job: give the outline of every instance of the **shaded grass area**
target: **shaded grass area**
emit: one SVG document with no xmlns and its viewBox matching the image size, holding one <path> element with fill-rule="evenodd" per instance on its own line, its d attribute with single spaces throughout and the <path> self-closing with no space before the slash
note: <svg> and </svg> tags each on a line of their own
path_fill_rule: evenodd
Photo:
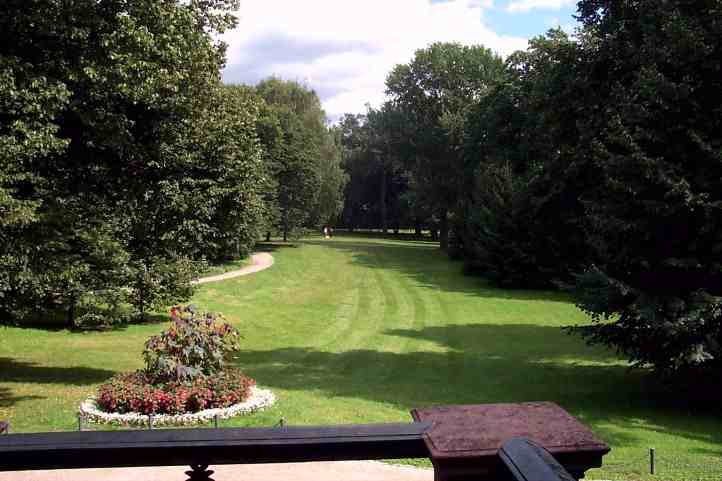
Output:
<svg viewBox="0 0 722 481">
<path fill-rule="evenodd" d="M 434 243 L 337 236 L 330 240 L 309 239 L 292 248 L 278 244 L 267 246 L 277 260 L 273 267 L 255 275 L 201 286 L 194 300 L 199 306 L 224 313 L 243 333 L 243 349 L 235 361 L 243 370 L 280 396 L 277 405 L 267 411 L 225 422 L 229 426 L 273 426 L 282 417 L 290 424 L 311 424 L 410 421 L 409 409 L 436 404 L 507 402 L 546 400 L 555 401 L 587 424 L 614 449 L 603 469 L 588 473 L 589 478 L 646 479 L 648 447 L 655 446 L 662 471 L 653 479 L 692 479 L 691 470 L 679 466 L 717 458 L 722 450 L 722 421 L 716 412 L 698 412 L 677 403 L 646 374 L 630 370 L 625 362 L 603 348 L 586 346 L 581 339 L 563 333 L 561 326 L 589 322 L 561 292 L 513 291 L 492 288 L 483 279 L 461 276 L 461 265 L 447 260 Z M 0 327 L 0 418 L 10 418 L 15 432 L 73 429 L 77 404 L 113 372 L 138 368 L 144 339 L 164 328 L 162 324 L 133 325 L 114 332 L 81 333 Z M 665 459 L 675 459 L 676 466 L 663 464 Z"/>
</svg>

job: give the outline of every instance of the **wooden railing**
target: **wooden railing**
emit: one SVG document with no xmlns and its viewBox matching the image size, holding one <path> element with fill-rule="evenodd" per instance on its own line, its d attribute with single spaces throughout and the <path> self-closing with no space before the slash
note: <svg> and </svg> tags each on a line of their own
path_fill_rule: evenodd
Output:
<svg viewBox="0 0 722 481">
<path fill-rule="evenodd" d="M 211 428 L 9 434 L 0 436 L 0 471 L 191 465 L 188 481 L 208 481 L 212 472 L 206 469 L 212 465 L 415 458 L 432 458 L 435 481 L 573 481 L 582 477 L 587 469 L 601 466 L 601 458 L 610 449 L 602 442 L 590 437 L 591 432 L 570 417 L 554 421 L 552 415 L 568 414 L 552 403 L 528 403 L 517 405 L 482 405 L 439 408 L 439 413 L 432 410 L 414 410 L 414 423 L 270 428 Z M 558 457 L 554 458 L 547 450 L 525 438 L 512 435 L 500 441 L 496 434 L 508 435 L 510 422 L 506 420 L 506 431 L 489 431 L 490 425 L 478 424 L 480 414 L 475 409 L 489 414 L 514 407 L 523 415 L 546 413 L 551 421 L 542 428 L 548 431 L 534 434 L 533 424 L 520 423 L 519 432 L 530 428 L 534 438 L 543 439 Z M 554 432 L 555 425 L 571 430 L 566 432 Z M 436 416 L 432 423 L 418 418 Z"/>
<path fill-rule="evenodd" d="M 312 461 L 328 461 L 428 457 L 428 452 L 421 435 L 431 426 L 427 423 L 358 425 L 348 426 L 271 429 L 205 429 L 25 434 L 6 436 L 0 446 L 0 471 L 11 471 L 50 469 L 99 468 L 190 464 L 189 481 L 210 480 L 211 471 L 207 470 L 208 466 L 216 464 L 278 463 Z M 544 448 L 524 438 L 513 438 L 502 446 L 498 453 L 515 481 L 576 481 Z"/>
<path fill-rule="evenodd" d="M 198 466 L 229 464 L 273 463 L 429 457 L 422 435 L 430 426 L 429 422 L 403 424 L 350 425 L 342 426 L 265 428 L 211 428 L 116 431 L 93 431 L 27 434 L 10 434 L 0 438 L 0 471 L 16 471 L 27 470 L 189 465 Z"/>
</svg>

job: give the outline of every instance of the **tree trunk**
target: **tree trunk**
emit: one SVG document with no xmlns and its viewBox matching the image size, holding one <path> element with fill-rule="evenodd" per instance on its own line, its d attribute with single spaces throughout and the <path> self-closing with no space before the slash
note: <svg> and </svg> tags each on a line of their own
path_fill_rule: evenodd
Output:
<svg viewBox="0 0 722 481">
<path fill-rule="evenodd" d="M 420 237 L 418 238 L 422 237 L 422 227 L 420 219 L 418 217 L 416 218 L 415 219 L 415 223 L 414 227 L 415 231 L 415 236 Z"/>
<path fill-rule="evenodd" d="M 284 212 L 283 215 L 283 242 L 287 242 L 288 236 L 288 212 Z"/>
<path fill-rule="evenodd" d="M 381 169 L 381 179 L 380 200 L 381 226 L 383 235 L 387 233 L 387 215 L 386 196 L 387 192 L 386 177 L 386 169 L 384 164 L 382 164 Z"/>
<path fill-rule="evenodd" d="M 443 250 L 448 250 L 448 244 L 448 213 L 446 209 L 441 211 L 440 222 L 440 248 Z"/>
<path fill-rule="evenodd" d="M 143 289 L 139 294 L 140 294 L 139 307 L 139 313 L 140 321 L 144 321 L 145 319 L 145 294 Z"/>
<path fill-rule="evenodd" d="M 266 236 L 265 242 L 266 240 L 266 242 L 270 242 L 271 240 L 271 232 L 269 231 L 267 231 Z"/>
<path fill-rule="evenodd" d="M 73 328 L 75 327 L 76 313 L 76 302 L 74 298 L 73 297 L 70 301 L 70 305 L 68 309 L 68 328 L 72 329 Z"/>
</svg>

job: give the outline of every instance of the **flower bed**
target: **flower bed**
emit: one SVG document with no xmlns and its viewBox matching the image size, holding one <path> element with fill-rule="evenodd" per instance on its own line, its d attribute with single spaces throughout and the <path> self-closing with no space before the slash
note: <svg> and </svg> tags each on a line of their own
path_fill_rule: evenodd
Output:
<svg viewBox="0 0 722 481">
<path fill-rule="evenodd" d="M 99 407 L 104 411 L 122 413 L 134 412 L 146 415 L 153 414 L 180 414 L 214 408 L 225 408 L 244 401 L 249 397 L 251 387 L 255 385 L 255 381 L 245 376 L 239 370 L 230 368 L 210 376 L 198 376 L 190 382 L 179 382 L 175 381 L 154 385 L 152 378 L 142 371 L 115 375 L 107 382 L 100 386 L 96 400 Z"/>
<path fill-rule="evenodd" d="M 269 391 L 256 388 L 254 380 L 245 376 L 232 363 L 232 354 L 239 350 L 239 333 L 218 314 L 200 312 L 193 306 L 176 306 L 171 309 L 171 323 L 168 329 L 147 340 L 143 354 L 145 369 L 116 375 L 99 387 L 97 396 L 86 400 L 80 407 L 80 413 L 90 422 L 129 424 L 189 424 L 205 422 L 215 417 L 224 418 L 254 411 L 273 403 L 276 397 Z"/>
<path fill-rule="evenodd" d="M 150 422 L 154 426 L 173 426 L 200 424 L 212 421 L 216 417 L 220 419 L 227 419 L 239 415 L 251 413 L 274 404 L 276 397 L 270 390 L 260 388 L 256 386 L 251 386 L 248 398 L 244 401 L 224 408 L 215 408 L 205 409 L 197 412 L 180 414 L 159 414 L 151 416 L 137 412 L 129 412 L 123 413 L 103 411 L 98 405 L 95 398 L 89 398 L 82 403 L 79 410 L 85 420 L 92 423 L 139 426 L 148 426 Z"/>
</svg>

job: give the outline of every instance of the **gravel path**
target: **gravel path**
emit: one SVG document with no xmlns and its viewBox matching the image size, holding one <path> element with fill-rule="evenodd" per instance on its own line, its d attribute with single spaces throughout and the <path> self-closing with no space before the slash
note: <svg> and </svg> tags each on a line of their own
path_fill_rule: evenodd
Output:
<svg viewBox="0 0 722 481">
<path fill-rule="evenodd" d="M 192 283 L 196 284 L 202 284 L 220 281 L 250 274 L 266 269 L 272 266 L 274 262 L 273 256 L 269 253 L 265 252 L 251 254 L 252 265 L 247 266 L 237 270 L 227 272 L 222 274 L 199 278 Z"/>
</svg>

